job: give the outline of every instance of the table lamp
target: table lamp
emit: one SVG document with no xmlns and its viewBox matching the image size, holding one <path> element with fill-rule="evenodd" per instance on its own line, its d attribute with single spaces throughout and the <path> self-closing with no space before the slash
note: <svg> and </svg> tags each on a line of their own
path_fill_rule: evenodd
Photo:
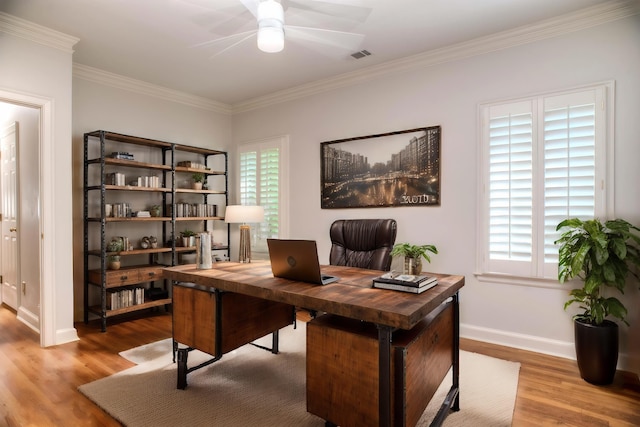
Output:
<svg viewBox="0 0 640 427">
<path fill-rule="evenodd" d="M 225 223 L 240 223 L 240 236 L 239 257 L 239 261 L 243 263 L 251 263 L 251 245 L 250 228 L 249 223 L 259 223 L 263 221 L 264 217 L 264 208 L 261 206 L 231 205 L 226 207 L 225 216 Z"/>
</svg>

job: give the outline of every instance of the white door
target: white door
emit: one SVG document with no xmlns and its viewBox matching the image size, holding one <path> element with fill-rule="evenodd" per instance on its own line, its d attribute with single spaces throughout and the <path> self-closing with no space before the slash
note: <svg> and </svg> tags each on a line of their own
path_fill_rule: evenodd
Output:
<svg viewBox="0 0 640 427">
<path fill-rule="evenodd" d="M 18 251 L 17 244 L 17 169 L 18 123 L 16 122 L 3 130 L 0 136 L 0 143 L 1 147 L 0 154 L 1 165 L 0 169 L 1 211 L 1 252 L 2 302 L 17 310 L 19 303 L 19 295 L 17 285 L 17 255 Z"/>
</svg>

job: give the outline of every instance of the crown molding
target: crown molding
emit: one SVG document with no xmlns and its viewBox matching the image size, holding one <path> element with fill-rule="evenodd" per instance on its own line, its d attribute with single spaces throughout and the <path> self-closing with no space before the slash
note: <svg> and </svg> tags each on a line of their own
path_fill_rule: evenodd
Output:
<svg viewBox="0 0 640 427">
<path fill-rule="evenodd" d="M 21 38 L 63 51 L 63 52 L 72 54 L 74 52 L 73 47 L 80 39 L 31 22 L 0 11 L 0 31 Z"/>
<path fill-rule="evenodd" d="M 391 74 L 416 69 L 430 67 L 435 65 L 467 58 L 559 36 L 635 15 L 640 12 L 637 0 L 616 0 L 533 24 L 502 32 L 419 54 L 397 60 L 391 61 L 360 70 L 298 86 L 246 101 L 234 104 L 232 110 L 234 114 L 267 107 L 271 105 L 285 102 L 357 84 Z"/>
<path fill-rule="evenodd" d="M 186 105 L 223 114 L 232 114 L 232 109 L 229 105 L 206 98 L 167 88 L 102 70 L 77 63 L 73 63 L 73 77 L 116 88 L 136 93 Z"/>
<path fill-rule="evenodd" d="M 387 62 L 356 71 L 294 87 L 231 105 L 119 75 L 77 63 L 73 63 L 73 76 L 89 81 L 125 90 L 223 114 L 235 114 L 266 107 L 361 83 L 395 73 L 442 64 L 563 35 L 635 15 L 640 12 L 639 2 L 635 0 L 615 0 L 533 24 L 396 60 Z M 0 11 L 0 31 L 70 53 L 79 39 L 16 17 Z"/>
</svg>

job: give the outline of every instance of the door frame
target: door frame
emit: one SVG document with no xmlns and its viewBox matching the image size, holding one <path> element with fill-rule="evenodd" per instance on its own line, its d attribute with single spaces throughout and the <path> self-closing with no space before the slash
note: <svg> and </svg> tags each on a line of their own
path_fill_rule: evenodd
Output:
<svg viewBox="0 0 640 427">
<path fill-rule="evenodd" d="M 39 170 L 40 194 L 39 210 L 41 214 L 39 219 L 40 283 L 40 307 L 39 320 L 40 332 L 40 345 L 44 347 L 56 344 L 55 299 L 56 294 L 55 283 L 55 263 L 53 262 L 55 254 L 55 241 L 54 206 L 53 201 L 54 189 L 53 138 L 53 99 L 29 94 L 12 92 L 0 89 L 0 102 L 20 105 L 35 108 L 40 111 L 39 126 L 40 130 L 39 144 L 40 166 Z"/>
</svg>

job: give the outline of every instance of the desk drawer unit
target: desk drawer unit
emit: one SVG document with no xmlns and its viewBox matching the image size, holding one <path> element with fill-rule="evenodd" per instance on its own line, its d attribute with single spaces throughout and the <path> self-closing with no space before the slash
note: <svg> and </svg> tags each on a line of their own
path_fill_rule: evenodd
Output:
<svg viewBox="0 0 640 427">
<path fill-rule="evenodd" d="M 342 427 L 379 425 L 378 338 L 377 328 L 373 324 L 331 315 L 323 315 L 307 323 L 307 410 L 325 420 Z M 391 361 L 392 377 L 391 389 L 393 426 L 415 426 L 439 386 L 453 363 L 454 317 L 452 303 L 445 303 L 410 330 L 399 330 L 393 333 Z"/>
<path fill-rule="evenodd" d="M 173 285 L 173 333 L 175 341 L 215 356 L 219 356 L 280 329 L 292 323 L 294 319 L 294 306 L 270 301 L 230 292 L 217 292 L 212 288 L 203 287 L 188 283 L 181 283 Z"/>
</svg>

